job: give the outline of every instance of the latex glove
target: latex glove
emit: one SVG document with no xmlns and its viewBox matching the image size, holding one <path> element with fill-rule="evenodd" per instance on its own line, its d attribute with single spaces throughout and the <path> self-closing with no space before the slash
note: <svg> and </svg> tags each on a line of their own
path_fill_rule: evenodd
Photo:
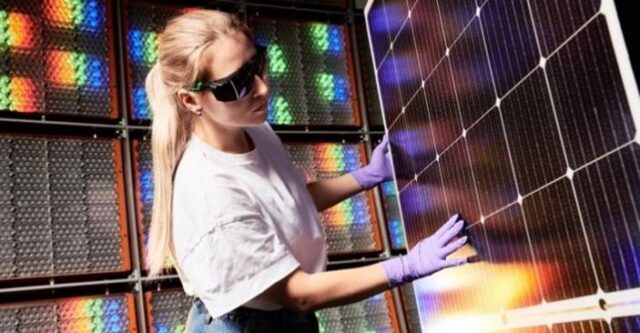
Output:
<svg viewBox="0 0 640 333">
<path fill-rule="evenodd" d="M 366 166 L 351 173 L 356 180 L 363 189 L 369 189 L 379 184 L 379 183 L 393 179 L 393 173 L 391 157 L 389 146 L 388 136 L 385 134 L 382 141 L 373 151 L 370 163 Z"/>
<path fill-rule="evenodd" d="M 456 214 L 449 219 L 439 230 L 429 237 L 421 241 L 404 256 L 388 259 L 382 263 L 388 278 L 390 288 L 392 288 L 404 283 L 433 274 L 445 268 L 462 265 L 466 262 L 466 258 L 458 259 L 452 259 L 446 260 L 447 256 L 459 249 L 468 241 L 466 236 L 459 239 L 452 241 L 461 231 L 464 225 L 464 220 L 460 219 L 460 215 Z"/>
</svg>

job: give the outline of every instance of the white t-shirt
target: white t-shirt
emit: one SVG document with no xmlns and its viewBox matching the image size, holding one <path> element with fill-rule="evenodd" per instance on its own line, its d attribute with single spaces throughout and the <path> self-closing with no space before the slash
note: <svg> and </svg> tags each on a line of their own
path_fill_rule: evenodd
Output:
<svg viewBox="0 0 640 333">
<path fill-rule="evenodd" d="M 255 298 L 272 285 L 300 267 L 307 273 L 325 271 L 327 258 L 326 241 L 320 218 L 303 177 L 293 165 L 287 152 L 267 122 L 259 126 L 245 129 L 255 144 L 255 149 L 246 154 L 231 154 L 220 151 L 208 145 L 195 135 L 192 136 L 177 168 L 174 180 L 173 211 L 173 237 L 179 276 L 186 294 L 195 295 L 201 299 L 212 317 L 218 317 L 242 305 L 265 310 L 279 310 L 279 305 Z"/>
</svg>

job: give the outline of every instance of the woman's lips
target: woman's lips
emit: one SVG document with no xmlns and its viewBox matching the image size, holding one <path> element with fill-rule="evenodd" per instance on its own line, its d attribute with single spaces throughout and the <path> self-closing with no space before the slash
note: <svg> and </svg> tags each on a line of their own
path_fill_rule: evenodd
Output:
<svg viewBox="0 0 640 333">
<path fill-rule="evenodd" d="M 262 104 L 258 107 L 253 110 L 253 112 L 258 112 L 262 111 L 267 108 L 265 107 L 267 106 L 266 102 Z"/>
</svg>

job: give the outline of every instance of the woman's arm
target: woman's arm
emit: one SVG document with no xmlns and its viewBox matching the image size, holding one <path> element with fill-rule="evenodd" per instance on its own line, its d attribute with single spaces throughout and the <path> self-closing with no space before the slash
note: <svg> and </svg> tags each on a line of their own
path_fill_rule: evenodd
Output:
<svg viewBox="0 0 640 333">
<path fill-rule="evenodd" d="M 338 177 L 312 182 L 307 184 L 307 188 L 311 195 L 318 211 L 322 211 L 362 191 L 363 190 L 354 177 L 350 174 L 346 174 Z"/>
<path fill-rule="evenodd" d="M 347 174 L 337 177 L 329 179 L 312 182 L 307 184 L 307 188 L 311 194 L 318 211 L 326 209 L 362 191 L 373 187 L 384 181 L 393 179 L 392 165 L 389 149 L 389 144 L 388 137 L 385 135 L 382 141 L 374 150 L 371 157 L 371 162 L 366 166 Z"/>
<path fill-rule="evenodd" d="M 416 279 L 430 275 L 448 267 L 458 266 L 466 262 L 466 259 L 447 259 L 448 256 L 466 244 L 467 237 L 456 238 L 464 228 L 464 222 L 458 214 L 451 218 L 433 235 L 420 241 L 407 255 L 388 259 L 382 262 L 362 267 L 310 274 L 306 273 L 300 268 L 272 286 L 258 297 L 297 311 L 309 311 L 351 303 L 365 299 L 388 289 Z"/>
<path fill-rule="evenodd" d="M 284 279 L 278 282 L 263 293 L 260 297 L 293 310 L 304 312 L 356 302 L 377 294 L 389 288 L 387 276 L 381 263 L 362 267 L 310 274 L 298 269 Z"/>
</svg>

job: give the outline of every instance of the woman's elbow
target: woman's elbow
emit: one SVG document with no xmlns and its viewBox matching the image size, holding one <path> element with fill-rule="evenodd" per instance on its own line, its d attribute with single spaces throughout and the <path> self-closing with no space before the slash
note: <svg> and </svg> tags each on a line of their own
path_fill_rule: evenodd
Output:
<svg viewBox="0 0 640 333">
<path fill-rule="evenodd" d="M 307 312 L 314 311 L 318 308 L 318 304 L 314 300 L 312 286 L 309 282 L 310 275 L 300 269 L 299 269 L 275 284 L 265 291 L 260 297 L 282 306 L 293 311 L 300 312 Z"/>
</svg>

